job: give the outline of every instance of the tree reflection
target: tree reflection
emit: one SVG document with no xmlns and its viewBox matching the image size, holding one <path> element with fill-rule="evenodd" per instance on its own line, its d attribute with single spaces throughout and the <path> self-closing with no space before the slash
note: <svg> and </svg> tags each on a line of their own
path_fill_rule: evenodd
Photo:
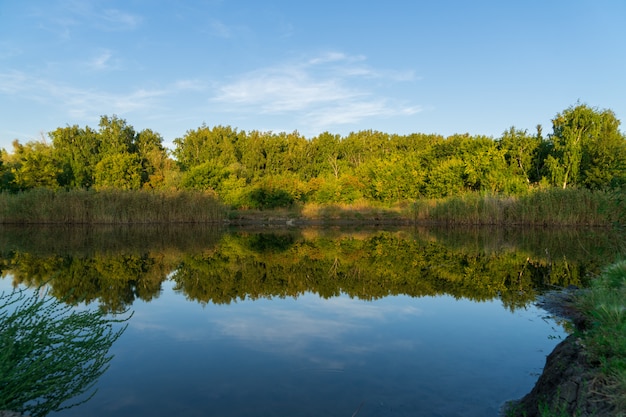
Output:
<svg viewBox="0 0 626 417">
<path fill-rule="evenodd" d="M 120 312 L 128 309 L 136 299 L 149 300 L 159 296 L 163 281 L 173 279 L 175 289 L 190 299 L 202 303 L 229 303 L 247 298 L 296 297 L 308 291 L 327 298 L 343 293 L 366 300 L 401 294 L 416 297 L 446 295 L 478 301 L 499 299 L 510 309 L 522 307 L 535 300 L 537 293 L 551 287 L 585 286 L 588 279 L 623 250 L 624 237 L 606 232 L 569 234 L 558 231 L 534 234 L 523 230 L 475 230 L 459 229 L 400 230 L 393 231 L 344 232 L 312 230 L 263 232 L 243 231 L 224 233 L 203 246 L 181 249 L 179 244 L 169 248 L 161 239 L 153 251 L 144 239 L 139 245 L 99 249 L 95 245 L 89 252 L 61 251 L 46 254 L 43 250 L 3 252 L 3 274 L 13 276 L 14 282 L 35 286 L 49 281 L 52 295 L 72 303 L 97 301 L 104 311 Z M 184 234 L 169 232 L 180 243 Z M 91 233 L 91 242 L 97 240 Z"/>
</svg>

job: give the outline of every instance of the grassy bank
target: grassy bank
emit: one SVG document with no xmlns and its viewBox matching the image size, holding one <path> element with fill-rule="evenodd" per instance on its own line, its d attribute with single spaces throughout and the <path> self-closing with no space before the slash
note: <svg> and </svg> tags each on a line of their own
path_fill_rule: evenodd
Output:
<svg viewBox="0 0 626 417">
<path fill-rule="evenodd" d="M 227 211 L 212 194 L 187 191 L 128 191 L 112 190 L 95 192 L 83 190 L 55 191 L 44 189 L 35 189 L 17 194 L 0 193 L 0 223 L 9 224 L 116 224 L 159 223 L 178 223 L 191 222 L 198 223 L 221 222 Z"/>
<path fill-rule="evenodd" d="M 231 210 L 228 217 L 236 223 L 256 222 L 283 223 L 287 220 L 300 220 L 304 222 L 349 224 L 349 223 L 372 224 L 405 223 L 418 224 L 479 225 L 514 226 L 520 225 L 535 226 L 581 226 L 608 227 L 626 223 L 626 203 L 622 191 L 592 191 L 585 189 L 548 189 L 517 197 L 471 193 L 440 199 L 420 199 L 412 203 L 407 202 L 391 205 L 362 201 L 349 204 L 328 204 L 324 205 L 309 203 L 294 206 L 290 208 L 269 210 Z"/>
<path fill-rule="evenodd" d="M 621 261 L 607 268 L 601 276 L 594 281 L 588 291 L 584 292 L 577 301 L 581 311 L 587 319 L 588 325 L 586 329 L 580 331 L 580 339 L 585 349 L 589 364 L 595 367 L 599 373 L 594 385 L 609 401 L 615 405 L 619 415 L 626 415 L 626 261 Z"/>
<path fill-rule="evenodd" d="M 475 225 L 526 225 L 549 226 L 609 226 L 626 222 L 626 204 L 623 191 L 592 191 L 585 189 L 548 189 L 517 197 L 486 195 L 471 193 L 439 200 L 420 200 L 416 202 L 414 214 L 416 222 L 428 222 Z"/>
<path fill-rule="evenodd" d="M 227 219 L 236 224 L 261 224 L 265 223 L 286 224 L 308 223 L 333 224 L 409 224 L 491 225 L 576 226 L 609 226 L 626 223 L 626 204 L 622 191 L 591 191 L 584 189 L 548 189 L 517 197 L 469 193 L 444 199 L 422 199 L 389 205 L 361 200 L 350 204 L 296 204 L 290 207 L 267 210 L 227 210 L 214 194 L 191 191 L 122 191 L 118 190 L 90 191 L 82 190 L 58 191 L 36 189 L 16 194 L 0 193 L 0 224 L 119 224 L 142 223 L 214 223 Z"/>
</svg>

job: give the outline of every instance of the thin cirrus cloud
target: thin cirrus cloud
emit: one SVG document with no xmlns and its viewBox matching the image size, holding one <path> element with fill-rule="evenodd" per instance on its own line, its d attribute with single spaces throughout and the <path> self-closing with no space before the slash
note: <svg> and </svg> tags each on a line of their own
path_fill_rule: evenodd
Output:
<svg viewBox="0 0 626 417">
<path fill-rule="evenodd" d="M 335 51 L 297 63 L 264 68 L 246 73 L 219 88 L 214 100 L 234 112 L 248 111 L 252 113 L 291 116 L 299 122 L 323 129 L 343 124 L 353 124 L 365 119 L 413 115 L 421 110 L 420 106 L 388 98 L 378 92 L 374 83 L 389 84 L 412 81 L 416 78 L 409 72 L 378 71 L 364 65 L 365 58 L 361 56 L 351 57 Z"/>
<path fill-rule="evenodd" d="M 89 61 L 88 61 L 86 66 L 90 69 L 96 71 L 103 71 L 120 69 L 120 65 L 113 57 L 113 53 L 108 50 L 104 50 L 96 56 Z"/>
<path fill-rule="evenodd" d="M 90 117 L 109 111 L 122 114 L 129 112 L 153 109 L 165 106 L 167 98 L 186 90 L 195 90 L 202 88 L 202 84 L 195 80 L 178 80 L 163 87 L 153 88 L 135 88 L 120 93 L 91 88 L 76 87 L 66 83 L 35 76 L 19 71 L 0 72 L 0 93 L 9 96 L 17 96 L 26 100 L 48 105 L 54 104 L 57 108 L 62 108 L 69 115 L 77 118 Z"/>
<path fill-rule="evenodd" d="M 75 24 L 87 24 L 92 27 L 95 26 L 99 29 L 109 31 L 122 31 L 135 29 L 142 23 L 143 19 L 140 15 L 130 13 L 119 9 L 109 8 L 101 8 L 95 3 L 78 0 L 70 0 L 65 2 L 65 7 L 60 9 L 65 17 L 65 19 L 74 17 L 71 21 Z"/>
</svg>

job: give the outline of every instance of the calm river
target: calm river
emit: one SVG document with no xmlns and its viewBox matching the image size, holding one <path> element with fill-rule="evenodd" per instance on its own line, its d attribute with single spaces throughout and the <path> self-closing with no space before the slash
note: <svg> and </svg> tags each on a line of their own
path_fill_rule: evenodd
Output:
<svg viewBox="0 0 626 417">
<path fill-rule="evenodd" d="M 16 287 L 36 288 L 47 282 L 49 293 L 81 308 L 101 309 L 111 314 L 133 312 L 126 330 L 109 350 L 114 356 L 107 371 L 96 382 L 97 393 L 81 405 L 49 414 L 62 417 L 77 416 L 328 416 L 357 417 L 380 416 L 496 416 L 504 401 L 521 397 L 532 388 L 545 363 L 545 357 L 566 334 L 564 324 L 534 305 L 538 295 L 549 289 L 571 285 L 586 286 L 591 276 L 624 252 L 624 237 L 605 231 L 561 231 L 414 229 L 381 230 L 297 229 L 224 230 L 193 226 L 165 228 L 3 229 L 0 239 L 3 277 L 0 281 L 0 292 Z"/>
</svg>

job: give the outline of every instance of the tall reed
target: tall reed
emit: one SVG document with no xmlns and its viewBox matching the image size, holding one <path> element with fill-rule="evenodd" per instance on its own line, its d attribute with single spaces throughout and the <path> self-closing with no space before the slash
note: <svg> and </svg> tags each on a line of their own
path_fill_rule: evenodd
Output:
<svg viewBox="0 0 626 417">
<path fill-rule="evenodd" d="M 132 191 L 110 190 L 93 191 L 85 190 L 55 191 L 46 189 L 35 189 L 15 194 L 0 193 L 0 223 L 9 224 L 117 224 L 160 223 L 207 223 L 220 222 L 225 216 L 225 209 L 213 194 L 189 191 L 154 191 L 150 190 Z"/>
<path fill-rule="evenodd" d="M 547 189 L 533 192 L 520 197 L 508 196 L 488 195 L 476 193 L 470 193 L 438 200 L 419 200 L 415 203 L 414 218 L 416 222 L 430 222 L 450 224 L 485 225 L 531 225 L 554 226 L 609 226 L 626 222 L 626 205 L 622 191 L 592 191 L 585 189 Z"/>
</svg>

